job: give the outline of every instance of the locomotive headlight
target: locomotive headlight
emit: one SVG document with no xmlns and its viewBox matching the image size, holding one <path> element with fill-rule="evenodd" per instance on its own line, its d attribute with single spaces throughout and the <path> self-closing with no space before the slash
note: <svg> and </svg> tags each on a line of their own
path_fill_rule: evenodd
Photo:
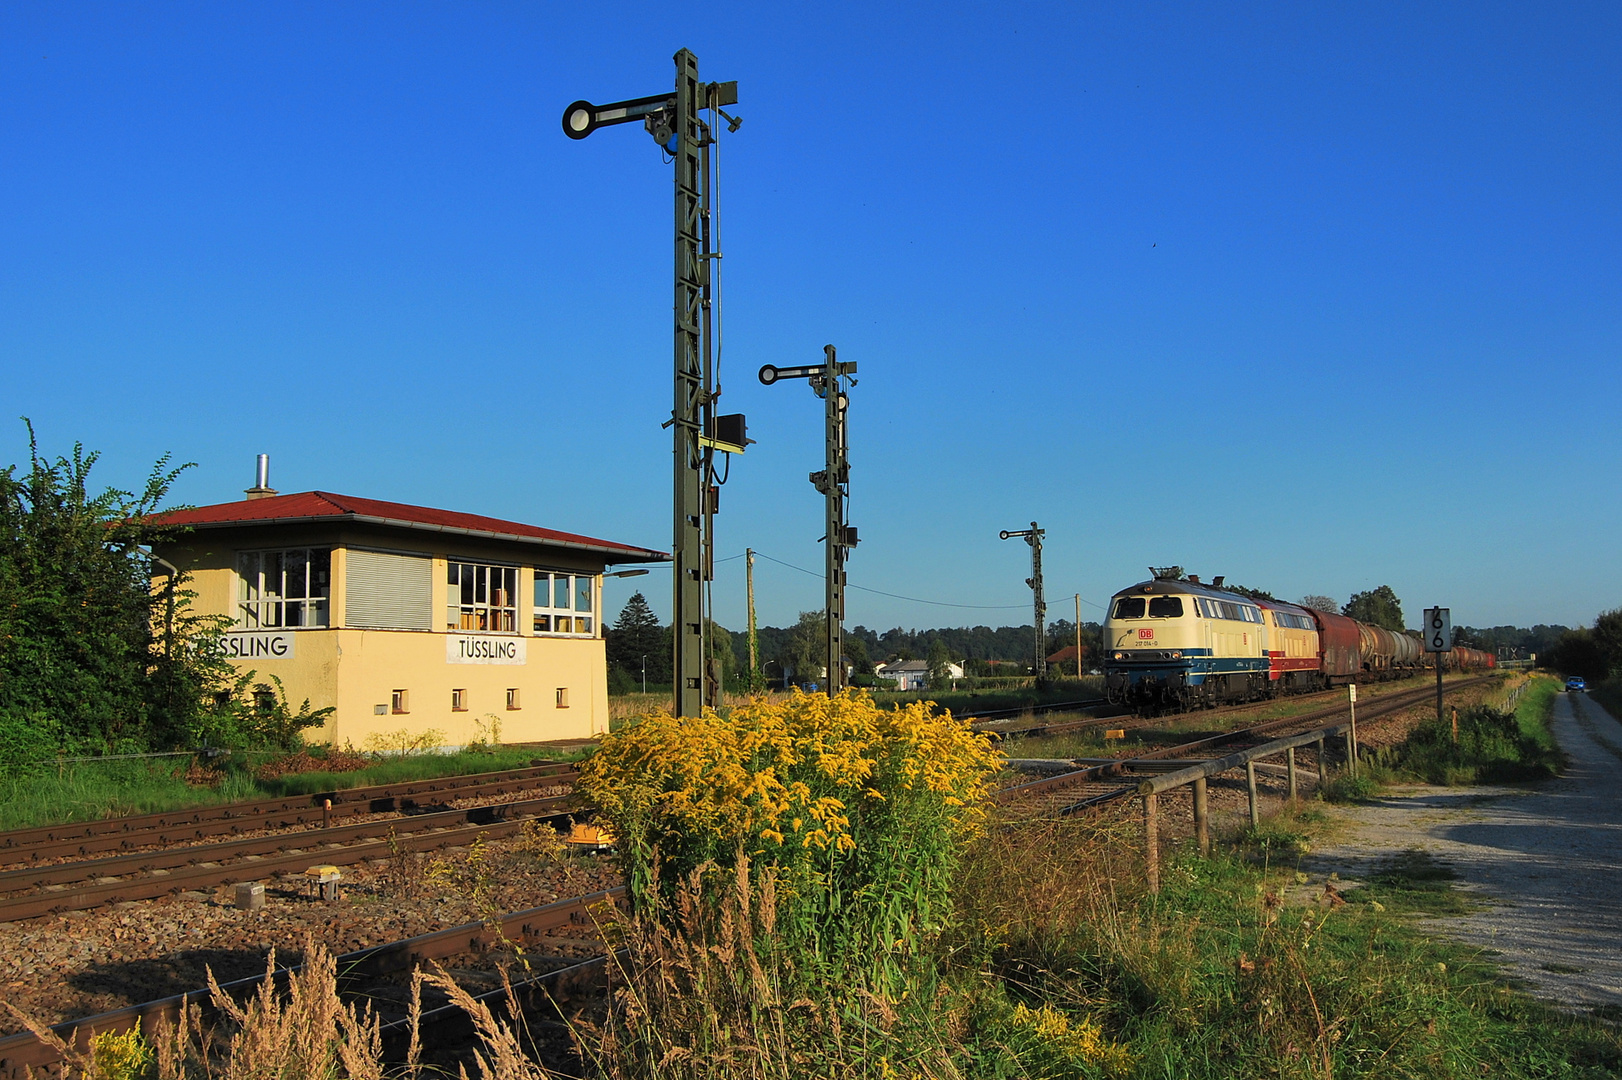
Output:
<svg viewBox="0 0 1622 1080">
<path fill-rule="evenodd" d="M 1181 651 L 1173 651 L 1168 654 L 1170 659 L 1181 659 L 1183 655 Z"/>
<path fill-rule="evenodd" d="M 1124 661 L 1126 658 L 1126 652 L 1116 652 L 1113 654 L 1113 658 L 1117 661 Z"/>
</svg>

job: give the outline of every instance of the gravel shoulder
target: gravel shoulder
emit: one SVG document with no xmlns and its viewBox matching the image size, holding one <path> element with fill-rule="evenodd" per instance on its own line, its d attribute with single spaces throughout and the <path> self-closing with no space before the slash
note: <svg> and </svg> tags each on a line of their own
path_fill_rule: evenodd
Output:
<svg viewBox="0 0 1622 1080">
<path fill-rule="evenodd" d="M 1560 778 L 1529 787 L 1442 788 L 1423 786 L 1394 787 L 1372 803 L 1334 811 L 1338 825 L 1324 846 L 1302 859 L 1301 868 L 1316 883 L 1333 873 L 1349 884 L 1368 877 L 1385 859 L 1416 849 L 1455 871 L 1458 889 L 1481 902 L 1467 915 L 1418 920 L 1418 927 L 1488 950 L 1509 976 L 1536 996 L 1568 1006 L 1613 1011 L 1622 1007 L 1622 785 L 1615 780 L 1622 761 L 1622 725 L 1586 696 L 1561 694 L 1556 699 L 1552 723 L 1557 742 L 1569 757 L 1569 767 Z"/>
</svg>

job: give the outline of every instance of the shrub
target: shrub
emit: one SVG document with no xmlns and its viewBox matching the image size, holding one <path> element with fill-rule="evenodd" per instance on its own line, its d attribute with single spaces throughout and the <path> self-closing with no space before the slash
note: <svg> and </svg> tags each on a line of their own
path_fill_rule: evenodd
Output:
<svg viewBox="0 0 1622 1080">
<path fill-rule="evenodd" d="M 986 737 L 921 703 L 882 711 L 865 692 L 852 690 L 833 699 L 798 692 L 777 701 L 754 699 L 730 712 L 678 719 L 662 713 L 640 716 L 606 738 L 597 753 L 582 765 L 579 790 L 602 809 L 614 832 L 634 901 L 644 911 L 673 896 L 677 886 L 708 867 L 730 871 L 744 858 L 772 877 L 783 900 L 779 932 L 826 964 L 866 967 L 915 950 L 922 934 L 938 929 L 948 914 L 949 885 L 963 842 L 979 830 L 983 816 L 981 802 L 1001 757 Z"/>
</svg>

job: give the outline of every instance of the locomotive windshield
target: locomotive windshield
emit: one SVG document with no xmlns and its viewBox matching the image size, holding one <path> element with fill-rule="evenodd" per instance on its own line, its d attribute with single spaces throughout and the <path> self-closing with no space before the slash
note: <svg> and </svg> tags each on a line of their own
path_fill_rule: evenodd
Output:
<svg viewBox="0 0 1622 1080">
<path fill-rule="evenodd" d="M 1184 611 L 1181 597 L 1175 596 L 1155 596 L 1150 599 L 1148 607 L 1148 615 L 1152 618 L 1177 618 L 1182 616 Z"/>
<path fill-rule="evenodd" d="M 1120 597 L 1116 602 L 1112 617 L 1118 619 L 1135 619 L 1144 617 L 1145 609 L 1145 600 L 1141 597 Z"/>
</svg>

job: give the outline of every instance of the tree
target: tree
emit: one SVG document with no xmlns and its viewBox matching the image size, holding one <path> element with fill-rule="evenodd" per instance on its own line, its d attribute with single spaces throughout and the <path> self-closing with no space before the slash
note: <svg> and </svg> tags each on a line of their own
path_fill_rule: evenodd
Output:
<svg viewBox="0 0 1622 1080">
<path fill-rule="evenodd" d="M 845 657 L 851 663 L 854 674 L 863 675 L 873 675 L 874 667 L 864 637 L 846 634 L 843 638 L 842 646 Z"/>
<path fill-rule="evenodd" d="M 30 462 L 23 476 L 15 465 L 0 470 L 0 762 L 18 764 L 47 755 L 128 752 L 192 745 L 220 725 L 215 695 L 229 696 L 237 676 L 217 647 L 223 620 L 191 615 L 185 576 L 169 577 L 155 590 L 150 545 L 173 538 L 179 531 L 153 519 L 174 481 L 187 466 L 171 467 L 168 455 L 157 461 L 139 495 L 112 488 L 92 496 L 88 476 L 100 456 L 75 443 L 71 458 L 43 459 L 29 424 Z"/>
<path fill-rule="evenodd" d="M 1342 610 L 1342 614 L 1362 622 L 1397 633 L 1404 632 L 1405 622 L 1398 597 L 1388 585 L 1381 585 L 1375 589 L 1354 594 Z"/>
<path fill-rule="evenodd" d="M 1622 668 L 1622 608 L 1602 613 L 1597 619 L 1593 629 L 1593 636 L 1595 643 L 1604 657 L 1608 670 L 1603 677 L 1608 677 L 1609 673 Z"/>
<path fill-rule="evenodd" d="M 1320 595 L 1305 595 L 1298 602 L 1299 606 L 1331 614 L 1341 614 L 1340 605 L 1331 597 Z"/>
<path fill-rule="evenodd" d="M 627 601 L 609 633 L 606 644 L 607 659 L 610 666 L 640 687 L 645 656 L 648 682 L 656 684 L 669 684 L 672 659 L 668 635 L 642 594 L 636 591 Z"/>
<path fill-rule="evenodd" d="M 931 642 L 927 658 L 927 676 L 930 690 L 938 691 L 949 690 L 951 686 L 951 677 L 949 669 L 951 662 L 951 656 L 944 642 L 938 637 Z"/>
<path fill-rule="evenodd" d="M 827 665 L 827 626 L 825 613 L 821 611 L 800 612 L 798 621 L 789 634 L 778 655 L 779 662 L 793 673 L 794 682 L 801 684 L 823 681 Z"/>
</svg>

